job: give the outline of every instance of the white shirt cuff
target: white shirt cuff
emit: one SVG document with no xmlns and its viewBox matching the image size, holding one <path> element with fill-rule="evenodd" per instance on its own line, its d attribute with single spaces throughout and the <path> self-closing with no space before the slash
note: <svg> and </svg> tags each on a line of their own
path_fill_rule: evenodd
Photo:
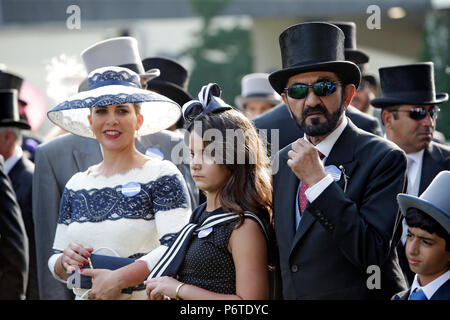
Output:
<svg viewBox="0 0 450 320">
<path fill-rule="evenodd" d="M 55 269 L 55 265 L 59 257 L 62 256 L 62 253 L 58 253 L 60 254 L 54 254 L 49 258 L 48 262 L 48 266 L 50 271 L 55 279 L 61 282 L 66 283 L 68 282 L 62 279 L 56 274 Z"/>
<path fill-rule="evenodd" d="M 330 174 L 327 174 L 324 178 L 315 184 L 311 186 L 307 189 L 305 190 L 305 194 L 309 202 L 312 203 L 329 185 L 334 181 Z"/>
</svg>

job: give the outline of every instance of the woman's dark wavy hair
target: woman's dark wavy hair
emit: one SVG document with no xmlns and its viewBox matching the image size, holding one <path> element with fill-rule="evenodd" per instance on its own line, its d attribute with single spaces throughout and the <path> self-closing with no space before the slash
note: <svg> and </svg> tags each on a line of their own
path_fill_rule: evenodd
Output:
<svg viewBox="0 0 450 320">
<path fill-rule="evenodd" d="M 267 155 L 266 148 L 262 143 L 252 122 L 240 112 L 233 109 L 207 114 L 201 114 L 195 118 L 195 125 L 188 126 L 188 131 L 191 132 L 200 128 L 202 132 L 195 132 L 205 139 L 205 132 L 210 129 L 215 129 L 220 131 L 224 141 L 215 141 L 212 136 L 211 142 L 204 140 L 204 147 L 213 142 L 222 146 L 223 153 L 222 165 L 226 167 L 230 173 L 230 177 L 219 193 L 219 198 L 222 208 L 227 212 L 235 212 L 242 216 L 238 226 L 242 225 L 244 218 L 244 211 L 249 211 L 257 215 L 266 225 L 267 230 L 271 231 L 272 221 L 272 179 L 270 169 L 270 161 Z M 234 161 L 227 163 L 227 154 L 236 157 L 230 159 L 237 159 L 238 152 L 243 152 L 239 149 L 243 149 L 245 154 L 245 163 L 241 164 Z M 231 132 L 237 133 L 242 132 L 245 141 L 242 148 L 236 137 L 229 139 L 224 138 Z"/>
</svg>

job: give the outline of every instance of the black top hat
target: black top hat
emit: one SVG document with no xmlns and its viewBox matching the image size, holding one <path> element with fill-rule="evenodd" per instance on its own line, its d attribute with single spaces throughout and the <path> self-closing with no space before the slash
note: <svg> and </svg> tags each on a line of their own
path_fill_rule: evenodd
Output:
<svg viewBox="0 0 450 320">
<path fill-rule="evenodd" d="M 182 106 L 187 102 L 193 99 L 187 91 L 188 79 L 188 71 L 176 61 L 162 57 L 149 57 L 142 61 L 145 70 L 153 69 L 156 68 L 160 70 L 160 76 L 147 82 L 147 89 L 154 90 L 163 95 L 173 100 Z"/>
<path fill-rule="evenodd" d="M 316 71 L 328 71 L 336 73 L 345 84 L 354 84 L 357 88 L 360 82 L 361 74 L 359 69 L 355 63 L 345 60 L 344 49 L 344 41 L 345 37 L 343 31 L 333 24 L 322 22 L 312 22 L 293 25 L 281 33 L 279 39 L 283 69 L 270 73 L 269 80 L 272 86 L 277 92 L 281 94 L 289 77 L 301 73 Z"/>
<path fill-rule="evenodd" d="M 448 101 L 448 93 L 435 93 L 434 75 L 433 62 L 426 62 L 414 64 L 404 65 L 380 68 L 379 71 L 382 96 L 371 100 L 371 104 L 375 107 L 381 108 L 401 104 L 421 105 L 438 104 Z"/>
<path fill-rule="evenodd" d="M 21 129 L 29 130 L 31 128 L 29 124 L 25 121 L 20 119 L 19 114 L 18 106 L 17 101 L 18 91 L 15 89 L 0 89 L 0 127 L 17 127 Z"/>
<path fill-rule="evenodd" d="M 344 46 L 345 48 L 345 59 L 353 62 L 359 65 L 364 64 L 369 62 L 369 56 L 362 51 L 357 49 L 356 42 L 356 24 L 353 22 L 329 22 L 337 26 L 344 32 L 345 38 Z"/>
<path fill-rule="evenodd" d="M 23 81 L 23 79 L 17 75 L 16 75 L 6 72 L 0 70 L 0 89 L 16 89 L 18 92 L 18 97 L 20 94 L 20 92 Z M 27 105 L 27 102 L 19 98 L 19 100 L 23 105 Z"/>
</svg>

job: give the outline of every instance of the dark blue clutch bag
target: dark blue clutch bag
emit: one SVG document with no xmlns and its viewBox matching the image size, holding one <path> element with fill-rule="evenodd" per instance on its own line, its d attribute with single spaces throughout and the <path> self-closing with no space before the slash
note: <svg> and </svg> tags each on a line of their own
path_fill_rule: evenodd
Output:
<svg viewBox="0 0 450 320">
<path fill-rule="evenodd" d="M 91 254 L 90 260 L 92 264 L 92 268 L 97 269 L 102 269 L 115 270 L 130 264 L 136 261 L 135 259 L 131 258 L 127 258 L 95 254 Z M 69 278 L 73 287 L 88 289 L 92 288 L 92 278 L 78 273 L 79 277 L 79 280 L 72 276 Z M 141 284 L 140 285 L 133 287 L 122 289 L 122 293 L 131 293 L 132 291 L 145 289 L 145 285 Z M 91 264 L 86 264 L 81 268 L 91 268 Z M 76 284 L 77 280 L 80 282 Z"/>
</svg>

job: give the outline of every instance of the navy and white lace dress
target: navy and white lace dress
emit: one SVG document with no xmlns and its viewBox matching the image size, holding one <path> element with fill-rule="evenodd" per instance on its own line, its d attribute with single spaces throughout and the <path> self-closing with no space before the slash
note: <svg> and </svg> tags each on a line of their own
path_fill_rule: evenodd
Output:
<svg viewBox="0 0 450 320">
<path fill-rule="evenodd" d="M 106 248 L 111 249 L 121 257 L 127 257 L 144 254 L 140 259 L 146 262 L 150 271 L 167 248 L 163 239 L 170 239 L 170 235 L 177 233 L 189 220 L 191 213 L 190 200 L 185 182 L 181 174 L 174 164 L 168 161 L 152 160 L 147 161 L 142 168 L 133 169 L 123 175 L 119 174 L 109 177 L 94 174 L 96 165 L 91 167 L 86 171 L 75 174 L 67 183 L 61 198 L 60 211 L 53 247 L 54 253 L 49 259 L 48 265 L 50 270 L 56 278 L 60 280 L 54 271 L 55 264 L 64 249 L 72 242 L 94 248 L 95 253 L 97 249 Z M 145 297 L 145 291 L 134 291 L 132 298 Z M 80 297 L 84 290 L 74 289 L 76 296 Z"/>
</svg>

